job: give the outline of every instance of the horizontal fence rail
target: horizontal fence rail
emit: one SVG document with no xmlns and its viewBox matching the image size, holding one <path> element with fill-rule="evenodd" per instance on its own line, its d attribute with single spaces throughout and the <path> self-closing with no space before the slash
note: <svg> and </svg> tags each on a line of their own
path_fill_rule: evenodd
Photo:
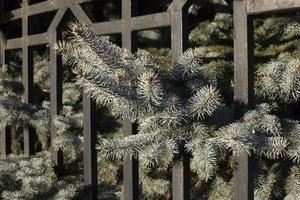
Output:
<svg viewBox="0 0 300 200">
<path fill-rule="evenodd" d="M 256 14 L 271 13 L 286 11 L 298 9 L 300 8 L 300 1 L 298 0 L 248 0 L 247 3 L 247 13 L 252 15 Z"/>
<path fill-rule="evenodd" d="M 62 105 L 62 62 L 61 57 L 57 55 L 54 48 L 57 41 L 62 40 L 62 28 L 68 21 L 70 15 L 74 16 L 80 23 L 88 25 L 97 33 L 101 35 L 118 33 L 122 35 L 122 46 L 132 51 L 137 48 L 135 31 L 164 27 L 171 27 L 171 35 L 172 61 L 174 62 L 183 51 L 188 48 L 188 8 L 197 0 L 173 0 L 167 11 L 148 15 L 136 16 L 138 0 L 122 0 L 122 18 L 112 21 L 93 23 L 79 5 L 93 0 L 49 0 L 30 5 L 26 0 L 22 0 L 21 8 L 10 11 L 7 15 L 12 16 L 1 23 L 17 20 L 22 20 L 22 38 L 5 39 L 0 30 L 0 65 L 5 65 L 5 50 L 22 49 L 22 80 L 25 91 L 22 100 L 31 104 L 33 85 L 33 59 L 32 46 L 50 44 L 50 84 L 51 120 L 61 113 Z M 235 102 L 251 107 L 254 95 L 253 54 L 254 49 L 253 32 L 253 16 L 257 14 L 292 10 L 300 8 L 300 0 L 234 0 L 234 27 L 235 31 L 234 50 Z M 95 147 L 96 143 L 96 125 L 95 102 L 89 99 L 83 88 L 84 140 L 84 180 L 88 199 L 96 199 L 97 193 L 97 155 Z M 239 164 L 235 174 L 235 185 L 234 200 L 254 200 L 254 173 L 255 159 L 245 155 L 236 159 Z M 172 171 L 172 199 L 177 200 L 189 199 L 190 181 L 190 174 L 189 157 L 182 148 L 178 156 L 179 161 L 175 162 Z M 124 200 L 139 200 L 139 184 L 138 159 L 126 157 L 124 161 Z M 50 11 L 57 11 L 46 33 L 28 35 L 28 17 Z M 34 152 L 34 137 L 35 131 L 30 127 L 24 127 L 24 153 L 31 156 Z M 11 137 L 10 128 L 6 127 L 1 133 L 2 154 L 5 156 L 11 153 Z M 64 169 L 63 162 L 63 154 L 61 150 L 57 151 L 53 150 L 52 154 L 56 172 L 61 175 Z M 133 124 L 128 120 L 124 120 L 123 130 L 125 137 L 137 133 L 137 124 Z M 57 131 L 55 125 L 51 121 L 51 142 L 55 137 Z"/>
</svg>

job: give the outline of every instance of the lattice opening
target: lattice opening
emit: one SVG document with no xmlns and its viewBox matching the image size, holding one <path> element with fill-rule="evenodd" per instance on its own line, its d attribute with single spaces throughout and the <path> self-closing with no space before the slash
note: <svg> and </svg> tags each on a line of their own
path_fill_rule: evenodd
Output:
<svg viewBox="0 0 300 200">
<path fill-rule="evenodd" d="M 48 12 L 36 15 L 29 16 L 28 21 L 29 19 L 28 34 L 30 35 L 42 33 L 47 32 L 47 30 L 51 23 L 56 13 L 56 11 L 50 11 L 52 12 Z"/>
<path fill-rule="evenodd" d="M 88 2 L 81 4 L 81 6 L 82 8 L 92 21 L 93 22 L 101 22 L 114 20 L 122 18 L 121 17 L 121 0 L 116 0 L 98 1 L 97 0 L 95 1 Z"/>
<path fill-rule="evenodd" d="M 172 0 L 137 0 L 138 7 L 138 11 L 135 15 L 134 13 L 133 16 L 138 16 L 152 14 L 166 11 L 171 3 L 172 3 Z"/>
<path fill-rule="evenodd" d="M 38 46 L 30 47 L 33 51 L 34 58 L 33 63 L 33 69 L 34 77 L 33 75 L 34 87 L 34 93 L 37 94 L 33 97 L 35 98 L 34 102 L 40 106 L 42 102 L 46 100 L 49 101 L 50 99 L 50 74 L 49 72 L 50 68 L 49 47 L 48 45 L 40 45 Z"/>
<path fill-rule="evenodd" d="M 3 7 L 5 12 L 6 12 L 16 9 L 21 8 L 21 1 L 17 0 L 18 1 L 14 0 L 3 0 L 0 5 L 2 6 L 2 9 Z"/>
<path fill-rule="evenodd" d="M 7 22 L 0 24 L 0 29 L 3 33 L 6 38 L 8 39 L 17 38 L 22 36 L 22 22 L 19 18 L 19 20 L 16 20 Z"/>
</svg>

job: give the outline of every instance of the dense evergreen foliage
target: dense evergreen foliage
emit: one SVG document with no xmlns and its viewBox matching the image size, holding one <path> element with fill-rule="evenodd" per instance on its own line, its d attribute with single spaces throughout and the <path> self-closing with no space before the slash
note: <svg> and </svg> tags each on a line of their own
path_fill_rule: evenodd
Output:
<svg viewBox="0 0 300 200">
<path fill-rule="evenodd" d="M 97 103 L 97 114 L 101 120 L 97 121 L 98 137 L 98 161 L 99 199 L 121 199 L 122 189 L 122 160 L 125 155 L 140 156 L 140 184 L 142 199 L 170 199 L 171 185 L 171 167 L 180 147 L 191 154 L 192 185 L 190 198 L 197 199 L 200 195 L 206 199 L 232 199 L 233 191 L 233 182 L 232 173 L 236 165 L 232 156 L 244 153 L 257 156 L 259 161 L 258 172 L 256 176 L 255 199 L 297 199 L 299 191 L 300 127 L 297 114 L 300 89 L 299 31 L 300 21 L 298 13 L 289 15 L 263 16 L 255 19 L 255 108 L 251 110 L 244 110 L 239 120 L 234 117 L 233 86 L 233 25 L 231 0 L 205 0 L 189 9 L 191 25 L 189 38 L 191 47 L 171 65 L 168 35 L 171 30 L 163 29 L 141 31 L 137 34 L 141 49 L 134 54 L 111 43 L 107 39 L 118 42 L 114 37 L 99 37 L 86 27 L 75 23 L 70 26 L 68 35 L 73 36 L 58 43 L 57 49 L 64 59 L 64 76 L 63 111 L 54 121 L 58 129 L 58 136 L 54 142 L 55 148 L 60 148 L 65 152 L 66 174 L 62 181 L 54 174 L 48 153 L 50 149 L 48 142 L 50 122 L 49 113 L 49 58 L 38 54 L 48 54 L 47 50 L 39 49 L 35 56 L 34 76 L 36 97 L 32 105 L 22 103 L 21 99 L 22 91 L 20 62 L 10 62 L 0 71 L 0 127 L 10 126 L 13 134 L 13 154 L 21 153 L 22 127 L 30 125 L 36 128 L 38 140 L 35 148 L 44 151 L 31 158 L 13 155 L 0 161 L 0 185 L 1 199 L 71 199 L 78 195 L 82 188 L 82 164 L 82 128 L 83 124 L 81 91 L 83 87 Z M 83 5 L 84 9 L 98 14 L 91 16 L 95 21 L 120 18 L 120 2 L 113 0 L 108 1 L 96 1 L 91 4 Z M 123 118 L 130 118 L 132 122 L 139 123 L 139 134 L 124 138 L 120 125 Z M 170 2 L 161 0 L 157 9 L 151 1 L 145 1 L 146 9 L 141 5 L 138 11 L 143 14 L 165 9 Z M 0 6 L 10 9 L 18 6 L 8 1 L 1 1 Z"/>
</svg>

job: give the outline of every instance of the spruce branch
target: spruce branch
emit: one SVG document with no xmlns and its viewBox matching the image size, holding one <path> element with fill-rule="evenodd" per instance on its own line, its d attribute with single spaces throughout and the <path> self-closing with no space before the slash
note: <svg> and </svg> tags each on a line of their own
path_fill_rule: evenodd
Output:
<svg viewBox="0 0 300 200">
<path fill-rule="evenodd" d="M 212 116 L 212 115 L 221 104 L 221 98 L 219 93 L 217 89 L 211 86 L 207 86 L 197 91 L 194 96 L 192 96 L 189 103 L 190 111 L 191 114 L 199 119 L 203 119 L 207 116 Z"/>
</svg>

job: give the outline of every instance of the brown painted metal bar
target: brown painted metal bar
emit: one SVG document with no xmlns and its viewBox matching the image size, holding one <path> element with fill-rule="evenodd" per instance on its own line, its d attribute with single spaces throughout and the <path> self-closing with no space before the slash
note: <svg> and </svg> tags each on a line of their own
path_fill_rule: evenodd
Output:
<svg viewBox="0 0 300 200">
<path fill-rule="evenodd" d="M 124 186 L 124 200 L 138 200 L 139 198 L 139 173 L 138 160 L 139 159 L 135 158 L 126 157 L 124 160 L 123 174 L 124 182 L 123 180 Z M 137 124 L 133 123 L 130 120 L 126 119 L 123 122 L 123 128 L 122 126 L 124 136 L 128 136 L 136 134 L 138 134 L 137 129 Z"/>
<path fill-rule="evenodd" d="M 27 36 L 28 38 L 27 37 L 28 42 L 28 46 L 33 46 L 45 44 L 49 43 L 49 34 L 47 33 L 43 33 L 39 34 L 36 34 Z M 16 38 L 7 40 L 6 42 L 6 46 L 5 50 L 14 49 L 22 48 L 22 43 L 23 37 L 19 38 Z"/>
<path fill-rule="evenodd" d="M 2 68 L 5 64 L 5 52 L 6 46 L 5 48 L 6 44 L 6 40 L 4 35 L 0 29 L 0 67 Z"/>
<path fill-rule="evenodd" d="M 157 28 L 161 27 L 170 26 L 170 13 L 168 12 L 162 12 L 164 13 L 160 13 L 142 16 L 134 17 L 131 18 L 131 20 L 130 24 L 128 24 L 131 28 L 132 31 L 149 29 L 152 28 Z M 91 28 L 96 32 L 99 34 L 103 34 L 101 35 L 108 34 L 121 33 L 122 31 L 122 20 L 115 20 L 111 21 L 103 22 L 91 24 Z"/>
<path fill-rule="evenodd" d="M 92 21 L 90 19 L 81 7 L 81 6 L 77 4 L 78 5 L 74 5 L 70 6 L 70 8 L 74 15 L 78 20 L 81 24 L 90 25 L 92 24 Z"/>
<path fill-rule="evenodd" d="M 161 12 L 163 13 L 159 13 L 148 15 L 133 17 L 131 20 L 131 29 L 135 31 L 136 30 L 141 30 L 163 27 L 170 26 L 171 22 L 171 19 L 170 12 Z"/>
<path fill-rule="evenodd" d="M 97 177 L 98 179 L 97 170 L 97 158 L 96 143 L 97 139 L 96 126 L 97 119 L 96 121 L 96 105 L 94 101 L 89 98 L 87 93 L 83 92 L 83 106 L 84 124 L 83 128 L 84 138 L 84 153 L 84 180 L 85 190 L 86 194 L 85 199 L 90 199 L 92 200 L 97 199 L 97 190 L 98 182 Z"/>
<path fill-rule="evenodd" d="M 97 157 L 96 144 L 97 139 L 96 122 L 97 124 L 96 115 L 96 102 L 89 98 L 88 94 L 85 92 L 83 87 L 83 114 L 84 118 L 83 123 L 84 123 L 83 128 L 84 142 L 83 146 L 84 152 L 83 150 L 84 164 L 84 175 L 85 195 L 85 199 L 89 199 L 92 200 L 97 199 L 98 175 L 97 168 Z M 88 16 L 87 16 L 79 5 L 75 5 L 70 7 L 70 8 L 74 15 L 81 24 L 90 25 L 92 23 Z"/>
<path fill-rule="evenodd" d="M 76 4 L 84 3 L 92 1 L 93 0 L 49 0 L 47 1 L 46 1 L 34 4 L 28 6 L 28 16 L 30 16 L 43 13 L 52 11 L 57 10 L 62 8 L 66 8 Z M 4 15 L 11 16 L 9 19 L 10 20 L 4 20 L 0 22 L 14 21 L 13 20 L 21 19 L 22 17 L 22 10 L 21 8 L 10 11 Z"/>
<path fill-rule="evenodd" d="M 234 73 L 235 91 L 235 100 L 245 105 L 253 104 L 254 93 L 253 58 L 253 48 L 254 43 L 253 38 L 253 22 L 252 17 L 247 15 L 246 10 L 246 0 L 235 1 L 234 8 L 234 47 L 235 75 Z"/>
<path fill-rule="evenodd" d="M 3 158 L 11 153 L 11 131 L 9 127 L 6 127 L 1 129 L 1 154 Z M 0 67 L 2 68 L 5 64 L 5 39 L 4 35 L 0 30 Z"/>
<path fill-rule="evenodd" d="M 30 35 L 28 37 L 28 44 L 29 46 L 33 46 L 47 44 L 49 43 L 49 34 L 47 33 L 40 33 L 42 34 L 38 34 Z"/>
<path fill-rule="evenodd" d="M 22 48 L 22 38 L 16 38 L 14 39 L 10 39 L 6 41 L 6 45 L 5 49 L 7 50 L 14 49 Z"/>
<path fill-rule="evenodd" d="M 188 15 L 185 7 L 184 7 L 180 9 L 172 9 L 171 12 L 171 38 L 172 44 L 171 42 L 172 54 L 172 61 L 175 62 L 178 57 L 183 53 L 183 51 L 187 49 L 189 43 L 188 38 Z"/>
<path fill-rule="evenodd" d="M 240 0 L 234 2 L 234 29 L 235 33 L 234 44 L 234 80 L 235 84 L 234 91 L 234 98 L 236 102 L 237 106 L 236 105 L 237 116 L 244 106 L 251 106 L 253 102 L 254 92 L 254 69 L 253 62 L 254 58 L 253 54 L 254 50 L 253 44 L 254 45 L 253 21 L 252 17 L 247 15 L 246 10 L 246 0 Z M 235 181 L 234 200 L 254 200 L 254 168 L 255 162 L 253 157 L 250 157 L 246 154 L 239 157 L 235 157 L 238 163 L 238 167 L 235 172 L 234 179 Z"/>
<path fill-rule="evenodd" d="M 175 62 L 176 60 L 183 52 L 187 48 L 189 43 L 188 38 L 188 3 L 191 2 L 186 0 L 184 1 L 177 1 L 175 0 L 172 4 L 170 8 L 171 16 L 171 36 L 172 58 L 172 62 Z M 179 153 L 176 157 L 172 170 L 172 200 L 188 200 L 190 197 L 190 159 L 189 155 L 185 151 L 183 146 L 181 146 Z"/>
<path fill-rule="evenodd" d="M 111 21 L 103 22 L 91 24 L 91 28 L 96 32 L 99 34 L 103 35 L 108 34 L 121 33 L 122 31 L 122 20 L 115 20 Z"/>
<path fill-rule="evenodd" d="M 62 109 L 62 87 L 63 87 L 62 83 L 63 69 L 62 60 L 61 56 L 56 54 L 55 46 L 57 42 L 62 39 L 62 31 L 58 27 L 60 23 L 64 16 L 67 9 L 63 8 L 57 12 L 48 29 L 49 36 L 50 42 L 50 101 L 51 123 L 51 128 L 50 132 L 51 142 L 51 147 L 54 141 L 57 134 L 57 128 L 53 122 L 56 116 L 59 115 Z M 62 175 L 64 170 L 64 161 L 63 154 L 62 150 L 55 150 L 52 146 L 52 158 L 54 162 L 57 175 Z"/>
<path fill-rule="evenodd" d="M 46 1 L 30 5 L 28 15 L 30 16 L 43 13 L 60 9 L 64 8 L 71 7 L 74 5 L 75 5 L 92 1 L 93 0 L 49 0 L 47 1 Z"/>
<path fill-rule="evenodd" d="M 24 88 L 24 93 L 23 100 L 27 103 L 32 103 L 32 101 L 31 100 L 34 94 L 33 93 L 33 49 L 30 47 L 25 46 L 22 51 L 23 59 L 22 57 L 23 62 L 22 71 L 22 76 Z M 30 126 L 25 126 L 23 132 L 24 152 L 25 155 L 29 156 L 34 154 L 35 152 L 34 146 L 35 142 L 35 130 Z"/>
<path fill-rule="evenodd" d="M 299 9 L 300 7 L 300 1 L 298 0 L 248 0 L 247 3 L 247 10 L 248 14 L 252 14 L 250 15 L 257 14 L 268 13 L 273 12 L 271 13 L 286 11 L 293 9 Z"/>
<path fill-rule="evenodd" d="M 62 34 L 63 33 L 59 30 L 51 32 L 50 35 L 50 101 L 51 123 L 51 145 L 56 136 L 57 130 L 56 126 L 53 123 L 53 119 L 58 115 L 59 115 L 62 108 L 62 71 L 63 73 L 62 66 L 62 61 L 61 56 L 57 55 L 56 52 L 55 47 L 57 40 L 61 40 Z M 56 171 L 58 174 L 62 174 L 63 170 L 63 153 L 61 150 L 55 151 L 57 150 L 52 149 L 52 157 L 55 164 Z"/>
<path fill-rule="evenodd" d="M 136 47 L 132 44 L 133 40 L 132 39 L 132 35 L 131 22 L 132 16 L 137 9 L 135 4 L 137 4 L 137 0 L 122 0 L 122 47 L 134 51 Z"/>
<path fill-rule="evenodd" d="M 122 20 L 117 20 L 92 24 L 87 16 L 79 5 L 74 5 L 70 7 L 72 11 L 76 17 L 88 22 L 89 23 L 84 23 L 90 25 L 92 29 L 96 32 L 100 34 L 107 34 L 122 33 Z M 134 17 L 132 18 L 131 23 L 132 30 L 142 30 L 151 28 L 155 28 L 162 27 L 170 25 L 170 12 L 159 13 L 150 15 Z M 41 33 L 42 34 L 28 35 L 28 46 L 32 46 L 50 43 L 49 42 L 49 33 Z M 61 20 L 64 15 L 67 8 L 59 10 L 52 22 L 48 30 L 50 32 L 56 29 Z M 22 48 L 22 38 L 16 38 L 7 40 L 6 50 L 13 49 Z"/>
<path fill-rule="evenodd" d="M 139 200 L 139 181 L 138 162 L 138 158 L 131 158 L 127 156 L 124 159 L 123 175 L 124 181 L 123 179 L 124 185 L 124 200 Z M 131 22 L 132 15 L 134 15 L 137 11 L 137 6 L 138 0 L 122 0 L 122 47 L 130 50 L 135 52 L 136 46 L 136 38 L 133 38 L 133 34 L 130 26 Z M 129 136 L 137 133 L 137 125 L 132 123 L 130 120 L 126 119 L 123 122 L 123 132 L 124 136 Z"/>
<path fill-rule="evenodd" d="M 58 9 L 58 7 L 56 3 L 54 2 L 56 1 L 43 1 L 45 2 L 41 2 L 34 4 L 33 4 L 29 6 L 28 15 L 30 16 L 39 14 L 51 11 Z"/>
<path fill-rule="evenodd" d="M 63 8 L 59 10 L 58 10 L 48 29 L 48 32 L 52 33 L 55 32 L 60 23 L 66 12 L 67 8 Z"/>
<path fill-rule="evenodd" d="M 168 9 L 170 11 L 179 11 L 183 9 L 183 8 L 187 9 L 194 3 L 200 3 L 196 0 L 173 0 L 171 4 Z"/>
<path fill-rule="evenodd" d="M 31 103 L 31 99 L 33 95 L 33 56 L 32 49 L 28 47 L 28 5 L 27 0 L 22 0 L 22 80 L 24 88 L 24 93 L 22 97 L 23 101 L 27 103 Z M 24 147 L 24 154 L 28 156 L 32 155 L 34 152 L 34 136 L 35 132 L 33 128 L 29 126 L 25 126 L 27 127 L 24 127 L 23 135 Z"/>
<path fill-rule="evenodd" d="M 72 5 L 84 3 L 92 1 L 93 0 L 50 0 L 50 2 L 53 1 L 51 2 L 55 2 L 54 3 L 57 8 L 58 9 L 72 6 Z"/>
</svg>

